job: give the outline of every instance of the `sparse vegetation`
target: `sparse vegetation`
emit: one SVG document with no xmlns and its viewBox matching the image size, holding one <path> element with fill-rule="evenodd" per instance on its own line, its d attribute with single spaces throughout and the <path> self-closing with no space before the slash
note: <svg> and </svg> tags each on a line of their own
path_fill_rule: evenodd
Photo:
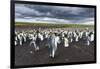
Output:
<svg viewBox="0 0 100 69">
<path fill-rule="evenodd" d="M 94 25 L 87 25 L 75 24 L 55 24 L 43 23 L 34 23 L 22 22 L 16 22 L 15 25 L 16 27 L 19 26 L 17 27 L 22 26 L 31 26 L 42 27 L 55 28 L 86 28 L 86 27 L 90 28 L 94 28 Z"/>
</svg>

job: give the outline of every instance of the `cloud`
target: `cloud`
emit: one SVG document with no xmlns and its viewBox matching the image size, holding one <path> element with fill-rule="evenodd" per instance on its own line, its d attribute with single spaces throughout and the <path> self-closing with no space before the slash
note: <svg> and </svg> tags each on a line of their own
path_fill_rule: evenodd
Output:
<svg viewBox="0 0 100 69">
<path fill-rule="evenodd" d="M 68 20 L 63 19 L 51 18 L 46 17 L 42 18 L 43 17 L 39 17 L 35 18 L 37 17 L 33 18 L 28 17 L 26 18 L 22 19 L 24 18 L 17 18 L 16 21 L 21 22 L 33 22 L 46 23 L 62 23 L 67 24 L 65 23 L 70 23 L 70 21 Z"/>
<path fill-rule="evenodd" d="M 60 23 L 60 22 L 64 23 L 62 22 L 67 23 L 84 23 L 92 21 L 93 23 L 94 19 L 94 15 L 95 11 L 94 13 L 94 8 L 90 8 L 76 7 L 69 7 L 65 6 L 67 7 L 63 6 L 51 6 L 47 5 L 49 6 L 41 5 L 36 5 L 22 4 L 16 4 L 15 7 L 15 20 L 18 21 L 16 20 L 21 21 L 21 20 L 24 21 L 22 20 L 30 22 L 33 21 L 37 21 L 35 20 L 39 21 L 37 20 L 42 21 L 55 22 L 53 23 L 57 22 Z M 31 21 L 28 21 L 29 20 Z"/>
<path fill-rule="evenodd" d="M 39 16 L 43 15 L 43 13 L 39 13 L 41 12 L 34 10 L 36 9 L 31 9 L 27 7 L 26 7 L 23 5 L 17 5 L 15 8 L 15 17 L 19 16 L 19 15 L 16 14 L 20 14 L 20 16 L 22 16 L 26 17 L 24 16 Z"/>
</svg>

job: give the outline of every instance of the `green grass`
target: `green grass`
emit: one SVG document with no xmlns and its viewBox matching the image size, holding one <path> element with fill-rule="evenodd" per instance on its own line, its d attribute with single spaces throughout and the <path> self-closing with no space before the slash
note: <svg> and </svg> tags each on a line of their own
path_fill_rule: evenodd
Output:
<svg viewBox="0 0 100 69">
<path fill-rule="evenodd" d="M 16 22 L 15 24 L 16 28 L 18 26 L 33 26 L 40 27 L 44 27 L 57 28 L 86 28 L 86 27 L 90 28 L 94 28 L 94 25 L 87 25 L 75 24 L 55 24 L 43 23 L 34 23 L 22 22 Z"/>
</svg>

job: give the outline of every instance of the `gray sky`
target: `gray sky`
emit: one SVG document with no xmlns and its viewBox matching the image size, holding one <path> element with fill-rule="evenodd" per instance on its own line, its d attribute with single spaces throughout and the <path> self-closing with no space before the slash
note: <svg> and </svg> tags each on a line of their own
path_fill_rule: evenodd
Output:
<svg viewBox="0 0 100 69">
<path fill-rule="evenodd" d="M 83 24 L 94 24 L 94 8 L 85 8 L 81 7 L 83 8 L 77 7 L 69 7 L 65 6 L 67 7 L 59 6 L 54 6 L 40 5 L 36 5 L 32 4 L 34 5 L 30 4 L 32 5 L 26 4 L 15 4 L 15 21 L 18 22 L 38 22 L 42 23 L 40 22 L 53 23 L 64 23 L 68 24 L 71 23 L 77 24 L 76 23 L 80 24 L 78 23 Z"/>
</svg>

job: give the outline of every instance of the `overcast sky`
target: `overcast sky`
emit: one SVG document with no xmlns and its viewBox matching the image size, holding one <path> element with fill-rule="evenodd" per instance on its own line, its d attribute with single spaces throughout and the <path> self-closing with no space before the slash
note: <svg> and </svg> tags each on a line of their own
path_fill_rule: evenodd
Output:
<svg viewBox="0 0 100 69">
<path fill-rule="evenodd" d="M 15 21 L 18 22 L 38 22 L 42 23 L 40 22 L 51 23 L 65 23 L 67 24 L 72 23 L 76 24 L 74 23 L 87 24 L 94 24 L 94 8 L 85 8 L 81 7 L 83 8 L 77 7 L 69 7 L 65 6 L 67 7 L 59 6 L 54 6 L 40 5 L 34 5 L 30 4 L 32 5 L 26 4 L 15 4 Z"/>
</svg>

